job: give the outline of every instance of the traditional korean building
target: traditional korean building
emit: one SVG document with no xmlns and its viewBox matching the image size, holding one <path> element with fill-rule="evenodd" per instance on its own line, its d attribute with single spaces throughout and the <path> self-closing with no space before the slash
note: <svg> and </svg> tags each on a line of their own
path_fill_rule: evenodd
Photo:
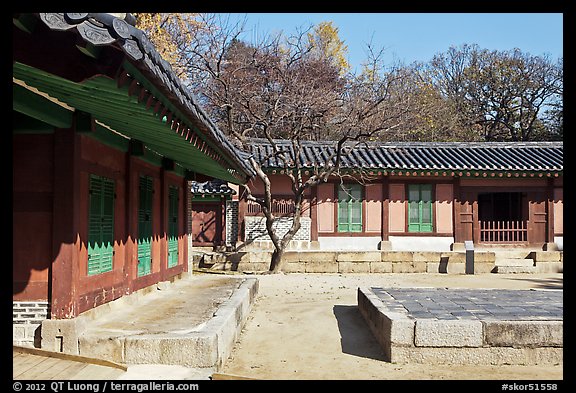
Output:
<svg viewBox="0 0 576 393">
<path fill-rule="evenodd" d="M 449 142 L 406 142 L 402 143 L 368 143 L 357 146 L 343 156 L 339 174 L 309 191 L 300 229 L 294 239 L 297 247 L 324 250 L 348 249 L 361 250 L 442 251 L 463 249 L 464 241 L 472 241 L 478 246 L 515 246 L 551 250 L 563 247 L 563 142 Z M 271 145 L 266 140 L 253 140 L 252 153 L 263 165 L 270 178 L 275 199 L 272 210 L 281 217 L 277 224 L 280 232 L 290 226 L 293 209 L 291 185 L 282 160 L 273 158 Z M 249 243 L 268 239 L 258 204 L 248 202 L 242 194 L 239 203 L 240 242 Z M 336 142 L 303 142 L 303 147 L 297 159 L 304 176 L 308 176 L 334 153 Z M 261 181 L 251 182 L 253 195 L 264 196 Z M 277 141 L 280 147 L 295 157 L 289 141 Z"/>
<path fill-rule="evenodd" d="M 144 33 L 134 27 L 134 18 L 129 14 L 42 13 L 13 15 L 13 272 L 14 341 L 30 342 L 37 333 L 37 326 L 45 319 L 62 320 L 71 319 L 88 310 L 161 281 L 170 280 L 188 270 L 191 241 L 189 205 L 191 197 L 188 181 L 196 178 L 219 179 L 235 184 L 244 183 L 253 174 L 237 150 L 207 116 L 167 63 L 157 52 Z"/>
</svg>

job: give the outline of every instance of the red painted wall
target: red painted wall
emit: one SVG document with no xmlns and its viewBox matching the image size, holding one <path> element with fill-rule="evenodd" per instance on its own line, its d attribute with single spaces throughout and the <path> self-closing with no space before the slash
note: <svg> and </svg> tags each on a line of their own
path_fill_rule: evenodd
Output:
<svg viewBox="0 0 576 393">
<path fill-rule="evenodd" d="M 53 135 L 49 134 L 40 135 L 22 134 L 13 134 L 13 221 L 12 225 L 13 253 L 13 300 L 48 300 L 48 283 L 52 254 L 53 164 Z"/>
<path fill-rule="evenodd" d="M 68 318 L 142 288 L 170 278 L 187 270 L 187 243 L 185 211 L 185 196 L 186 184 L 182 176 L 169 172 L 136 157 L 132 157 L 118 149 L 103 144 L 88 135 L 81 135 L 67 132 L 60 134 L 60 141 L 70 141 L 63 153 L 77 155 L 71 162 L 76 163 L 77 168 L 70 171 L 67 167 L 65 176 L 75 172 L 78 176 L 78 189 L 72 188 L 79 200 L 65 209 L 71 220 L 54 220 L 54 186 L 57 176 L 61 185 L 67 180 L 55 168 L 55 134 L 34 135 L 30 134 L 14 134 L 13 143 L 13 300 L 52 300 L 54 318 Z M 87 276 L 87 253 L 89 197 L 89 178 L 91 174 L 107 177 L 115 181 L 114 230 L 114 255 L 112 271 L 92 276 Z M 135 240 L 137 236 L 138 182 L 140 173 L 154 177 L 153 212 L 153 253 L 152 274 L 137 278 Z M 167 269 L 167 228 L 168 188 L 171 184 L 180 188 L 179 209 L 179 264 L 173 268 Z M 78 229 L 72 235 L 70 229 L 53 226 L 72 223 Z M 70 233 L 71 239 L 57 239 L 59 233 Z M 66 274 L 66 278 L 51 277 L 61 272 Z M 59 262 L 57 270 L 53 269 L 55 257 Z M 48 292 L 52 286 L 52 295 Z"/>
</svg>

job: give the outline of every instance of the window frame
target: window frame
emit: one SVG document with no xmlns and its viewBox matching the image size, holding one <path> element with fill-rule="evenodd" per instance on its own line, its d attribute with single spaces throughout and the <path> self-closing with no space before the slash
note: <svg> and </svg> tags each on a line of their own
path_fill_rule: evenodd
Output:
<svg viewBox="0 0 576 393">
<path fill-rule="evenodd" d="M 337 201 L 336 206 L 336 233 L 346 233 L 353 234 L 364 233 L 365 226 L 364 223 L 364 207 L 365 191 L 362 184 L 354 183 L 346 183 L 342 184 L 338 184 L 336 188 L 336 197 Z M 360 197 L 356 200 L 347 200 L 345 201 L 341 199 L 341 193 L 347 193 L 342 187 L 346 187 L 348 191 L 348 196 L 353 195 L 353 189 L 355 188 L 359 193 Z M 347 223 L 343 224 L 341 221 L 341 207 L 345 202 L 347 205 Z M 353 213 L 352 213 L 353 209 L 358 209 L 359 215 L 359 222 L 352 222 Z M 343 225 L 347 226 L 343 230 Z"/>
<path fill-rule="evenodd" d="M 410 183 L 406 185 L 406 199 L 407 204 L 406 209 L 406 232 L 411 234 L 418 233 L 435 233 L 434 218 L 434 184 L 430 183 Z M 416 223 L 411 222 L 411 204 L 413 201 L 410 197 L 411 192 L 416 188 L 418 192 L 418 222 Z M 422 219 L 423 217 L 423 204 L 429 201 L 429 211 L 430 223 L 423 223 Z M 428 201 L 423 200 L 422 195 L 422 191 L 429 191 L 430 195 L 430 200 Z"/>
<path fill-rule="evenodd" d="M 90 174 L 88 179 L 87 240 L 87 250 L 86 275 L 91 277 L 113 271 L 114 267 L 114 247 L 115 197 L 116 185 L 114 179 L 107 177 L 94 174 Z M 94 232 L 92 228 L 99 225 L 98 238 L 94 243 L 103 243 L 98 248 L 92 247 Z M 93 212 L 93 198 L 99 197 L 99 206 L 100 212 Z M 104 224 L 111 228 L 108 239 L 103 239 L 104 233 Z M 105 241 L 109 242 L 108 246 L 103 246 Z M 106 210 L 110 211 L 110 214 L 105 214 Z M 108 188 L 108 198 L 105 196 Z M 111 205 L 105 206 L 106 202 Z"/>
</svg>

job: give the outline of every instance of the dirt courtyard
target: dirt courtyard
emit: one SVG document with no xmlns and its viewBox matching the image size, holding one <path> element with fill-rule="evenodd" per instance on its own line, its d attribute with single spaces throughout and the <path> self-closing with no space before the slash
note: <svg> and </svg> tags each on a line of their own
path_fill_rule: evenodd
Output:
<svg viewBox="0 0 576 393">
<path fill-rule="evenodd" d="M 358 380 L 467 380 L 471 379 L 486 380 L 500 379 L 505 380 L 563 380 L 563 365 L 547 366 L 480 366 L 474 365 L 394 364 L 385 362 L 383 353 L 357 308 L 357 287 L 362 286 L 403 287 L 491 288 L 514 289 L 541 289 L 550 290 L 563 288 L 563 274 L 489 274 L 467 275 L 428 274 L 293 274 L 259 275 L 259 294 L 244 329 L 221 373 L 259 379 Z"/>
</svg>

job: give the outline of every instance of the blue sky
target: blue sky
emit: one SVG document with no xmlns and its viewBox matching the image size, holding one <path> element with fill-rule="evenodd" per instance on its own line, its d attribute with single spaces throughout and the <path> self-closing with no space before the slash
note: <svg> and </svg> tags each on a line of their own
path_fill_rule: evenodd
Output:
<svg viewBox="0 0 576 393">
<path fill-rule="evenodd" d="M 245 14 L 231 14 L 232 18 L 247 18 L 245 39 L 249 40 L 267 33 L 282 31 L 286 33 L 295 32 L 297 27 L 304 27 L 324 21 L 331 21 L 339 30 L 340 37 L 348 46 L 349 61 L 353 67 L 358 67 L 366 57 L 366 43 L 371 40 L 375 47 L 386 49 L 386 63 L 398 60 L 408 64 L 414 61 L 428 61 L 437 53 L 446 51 L 451 45 L 477 44 L 482 48 L 493 50 L 506 50 L 518 48 L 533 55 L 549 54 L 553 60 L 563 56 L 563 13 L 249 13 Z"/>
</svg>

